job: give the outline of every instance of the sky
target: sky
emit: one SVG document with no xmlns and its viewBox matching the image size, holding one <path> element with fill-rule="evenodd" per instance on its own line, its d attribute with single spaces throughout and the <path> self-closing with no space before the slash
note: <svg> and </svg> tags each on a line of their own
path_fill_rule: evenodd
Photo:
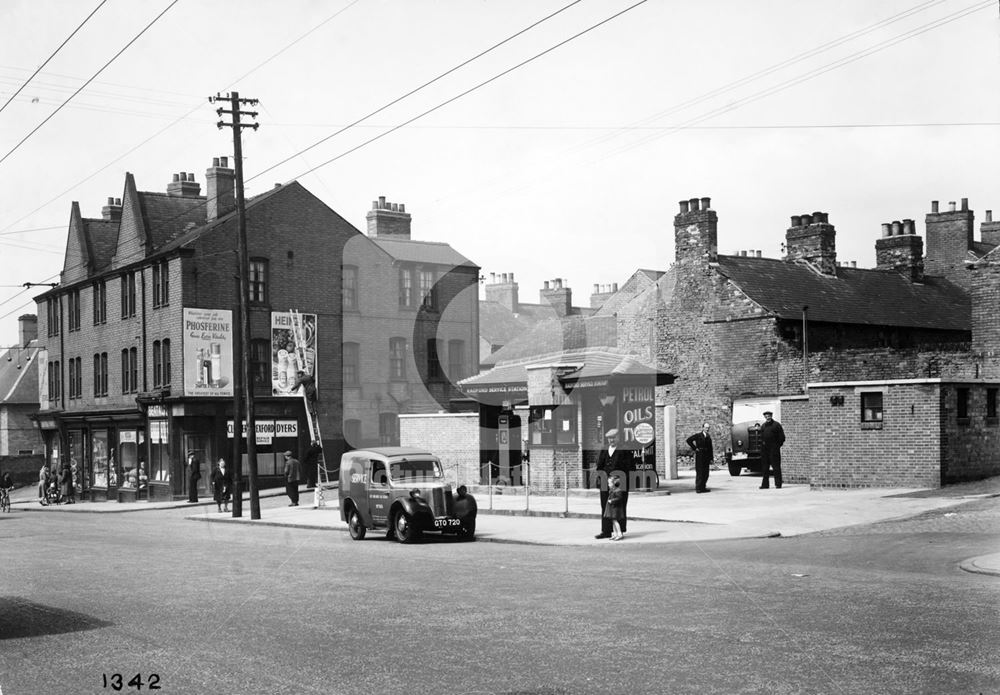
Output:
<svg viewBox="0 0 1000 695">
<path fill-rule="evenodd" d="M 406 204 L 414 239 L 447 242 L 489 274 L 514 273 L 524 302 L 537 302 L 542 282 L 562 277 L 577 305 L 588 305 L 594 284 L 624 283 L 637 268 L 667 269 L 673 258 L 673 219 L 681 199 L 710 197 L 719 218 L 719 253 L 753 249 L 778 258 L 790 216 L 824 210 L 837 230 L 837 259 L 871 268 L 882 222 L 913 218 L 921 235 L 931 202 L 968 199 L 978 226 L 988 208 L 1000 215 L 1000 4 L 995 0 L 643 0 L 2 0 L 0 15 L 0 346 L 17 342 L 17 316 L 37 311 L 25 284 L 58 281 L 73 200 L 87 217 L 99 217 L 107 197 L 122 197 L 126 171 L 134 174 L 139 190 L 163 191 L 175 172 L 193 172 L 201 185 L 213 157 L 232 156 L 232 133 L 216 127 L 218 117 L 207 96 L 233 91 L 258 100 L 258 131 L 244 130 L 243 151 L 248 196 L 297 180 L 360 230 L 375 198 Z"/>
</svg>

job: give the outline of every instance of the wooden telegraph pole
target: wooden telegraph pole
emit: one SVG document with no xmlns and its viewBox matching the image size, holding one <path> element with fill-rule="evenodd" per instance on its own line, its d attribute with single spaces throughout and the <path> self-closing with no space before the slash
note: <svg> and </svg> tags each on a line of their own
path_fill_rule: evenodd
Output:
<svg viewBox="0 0 1000 695">
<path fill-rule="evenodd" d="M 258 129 L 259 123 L 240 123 L 242 114 L 256 119 L 258 112 L 243 111 L 239 108 L 244 105 L 254 106 L 258 103 L 258 99 L 241 99 L 237 91 L 224 96 L 209 97 L 209 102 L 226 101 L 230 103 L 230 109 L 218 108 L 217 113 L 220 117 L 224 114 L 230 114 L 232 118 L 231 124 L 221 120 L 217 124 L 218 128 L 229 127 L 233 129 L 236 204 L 238 225 L 238 257 L 240 292 L 239 312 L 240 324 L 240 372 L 244 395 L 247 427 L 246 442 L 251 515 L 251 519 L 261 519 L 256 456 L 256 435 L 253 384 L 250 372 L 250 356 L 249 275 L 249 257 L 247 243 L 241 133 L 243 128 Z M 241 426 L 239 414 L 234 412 L 234 438 L 238 438 Z M 240 465 L 234 462 L 234 467 Z"/>
</svg>

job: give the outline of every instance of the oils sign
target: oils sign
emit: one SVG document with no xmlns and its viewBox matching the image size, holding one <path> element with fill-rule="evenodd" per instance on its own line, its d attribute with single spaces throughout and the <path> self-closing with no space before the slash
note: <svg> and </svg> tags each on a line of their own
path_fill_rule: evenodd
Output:
<svg viewBox="0 0 1000 695">
<path fill-rule="evenodd" d="M 623 386 L 621 393 L 621 419 L 624 445 L 632 449 L 642 449 L 641 455 L 637 450 L 636 469 L 644 468 L 646 463 L 652 465 L 655 460 L 654 454 L 655 422 L 655 390 L 652 384 L 647 386 Z"/>
</svg>

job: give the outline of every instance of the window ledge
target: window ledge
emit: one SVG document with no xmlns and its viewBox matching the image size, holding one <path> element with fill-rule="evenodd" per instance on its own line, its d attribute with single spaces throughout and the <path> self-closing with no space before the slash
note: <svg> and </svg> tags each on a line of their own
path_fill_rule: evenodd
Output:
<svg viewBox="0 0 1000 695">
<path fill-rule="evenodd" d="M 861 422 L 861 430 L 879 430 L 883 429 L 883 422 L 879 421 L 877 422 Z"/>
<path fill-rule="evenodd" d="M 1000 425 L 1000 418 L 996 417 L 985 417 L 985 424 L 989 426 L 995 426 Z"/>
<path fill-rule="evenodd" d="M 971 417 L 960 417 L 956 419 L 956 424 L 959 426 L 970 426 L 971 422 Z"/>
</svg>

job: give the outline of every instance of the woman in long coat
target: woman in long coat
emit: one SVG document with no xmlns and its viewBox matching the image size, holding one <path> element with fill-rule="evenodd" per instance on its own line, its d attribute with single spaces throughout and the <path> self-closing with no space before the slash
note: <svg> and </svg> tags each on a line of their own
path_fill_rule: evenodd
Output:
<svg viewBox="0 0 1000 695">
<path fill-rule="evenodd" d="M 231 486 L 231 474 L 227 467 L 224 459 L 220 458 L 216 466 L 211 475 L 211 480 L 215 501 L 216 501 L 220 512 L 229 512 L 229 501 Z"/>
</svg>

